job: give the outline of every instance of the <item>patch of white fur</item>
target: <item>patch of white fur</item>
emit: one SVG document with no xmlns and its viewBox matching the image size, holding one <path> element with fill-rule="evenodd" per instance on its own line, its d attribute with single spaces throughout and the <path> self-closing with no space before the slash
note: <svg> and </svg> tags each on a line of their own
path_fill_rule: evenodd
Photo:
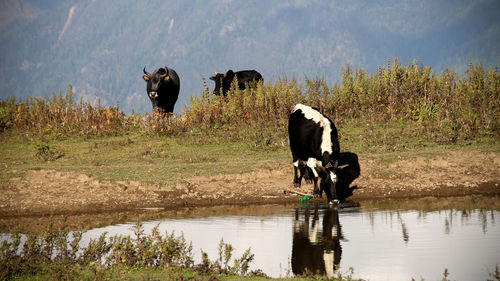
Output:
<svg viewBox="0 0 500 281">
<path fill-rule="evenodd" d="M 318 238 L 319 220 L 314 220 L 313 226 L 311 228 L 308 233 L 309 239 L 312 244 L 317 244 L 319 240 Z"/>
<path fill-rule="evenodd" d="M 311 120 L 319 124 L 323 129 L 321 148 L 321 153 L 327 152 L 332 154 L 332 147 L 331 132 L 332 130 L 330 121 L 326 117 L 316 110 L 311 107 L 301 104 L 296 104 L 293 111 L 294 112 L 300 109 L 306 118 Z"/>
<path fill-rule="evenodd" d="M 333 183 L 337 183 L 338 179 L 336 173 L 332 172 L 330 172 L 330 176 L 332 180 Z"/>
<path fill-rule="evenodd" d="M 322 167 L 322 162 L 317 160 L 317 159 L 311 157 L 307 159 L 306 165 L 312 169 L 315 178 L 317 178 L 319 176 L 317 170 L 316 172 L 316 167 Z"/>
<path fill-rule="evenodd" d="M 327 277 L 333 277 L 334 273 L 334 251 L 332 250 L 325 250 L 323 253 L 323 258 L 325 266 L 325 272 Z"/>
<path fill-rule="evenodd" d="M 338 234 L 338 230 L 336 225 L 334 225 L 331 230 L 332 236 L 333 239 L 337 238 Z"/>
<path fill-rule="evenodd" d="M 301 160 L 297 161 L 296 160 L 293 164 L 295 168 L 296 166 L 298 169 L 299 165 L 299 161 Z"/>
</svg>

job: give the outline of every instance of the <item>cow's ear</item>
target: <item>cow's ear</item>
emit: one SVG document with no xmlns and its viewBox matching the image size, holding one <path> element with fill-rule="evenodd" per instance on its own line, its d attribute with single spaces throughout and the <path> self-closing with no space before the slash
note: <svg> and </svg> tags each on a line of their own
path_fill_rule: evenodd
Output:
<svg viewBox="0 0 500 281">
<path fill-rule="evenodd" d="M 216 77 L 215 76 L 211 76 L 210 78 L 209 76 L 209 79 L 215 81 Z"/>
<path fill-rule="evenodd" d="M 164 81 L 167 82 L 170 80 L 169 74 L 168 76 L 167 74 L 164 78 Z"/>
<path fill-rule="evenodd" d="M 143 79 L 144 81 L 148 82 L 150 80 L 149 76 L 145 75 L 144 74 Z"/>
</svg>

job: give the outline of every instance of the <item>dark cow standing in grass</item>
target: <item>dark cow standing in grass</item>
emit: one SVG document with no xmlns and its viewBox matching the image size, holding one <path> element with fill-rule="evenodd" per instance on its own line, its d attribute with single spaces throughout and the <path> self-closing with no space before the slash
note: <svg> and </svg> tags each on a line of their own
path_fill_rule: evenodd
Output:
<svg viewBox="0 0 500 281">
<path fill-rule="evenodd" d="M 180 80 L 176 72 L 172 69 L 165 66 L 158 69 L 152 74 L 148 73 L 144 68 L 143 70 L 144 74 L 143 78 L 147 83 L 147 92 L 152 104 L 154 111 L 158 108 L 167 113 L 173 112 L 174 106 L 178 98 L 180 87 Z"/>
<path fill-rule="evenodd" d="M 219 95 L 221 90 L 223 95 L 226 96 L 229 89 L 235 77 L 236 77 L 239 89 L 244 90 L 247 84 L 252 84 L 249 86 L 255 86 L 256 82 L 263 81 L 262 75 L 258 72 L 254 70 L 247 70 L 235 72 L 233 70 L 229 70 L 224 74 L 215 72 L 215 76 L 208 78 L 215 82 L 214 94 Z"/>
<path fill-rule="evenodd" d="M 296 187 L 300 186 L 303 175 L 309 170 L 313 173 L 312 178 L 314 182 L 314 194 L 321 197 L 323 190 L 327 195 L 329 203 L 338 203 L 336 185 L 338 180 L 337 175 L 338 160 L 340 149 L 337 130 L 333 122 L 316 109 L 302 104 L 297 104 L 290 116 L 288 127 L 290 146 L 292 153 L 294 169 L 294 183 Z M 317 183 L 319 175 L 321 178 L 320 189 Z M 300 179 L 298 173 L 299 168 L 301 172 Z"/>
</svg>

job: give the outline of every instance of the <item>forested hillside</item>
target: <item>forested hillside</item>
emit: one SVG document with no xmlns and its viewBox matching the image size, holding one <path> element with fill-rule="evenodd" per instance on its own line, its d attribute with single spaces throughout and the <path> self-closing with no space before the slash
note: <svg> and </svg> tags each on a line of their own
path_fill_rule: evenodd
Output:
<svg viewBox="0 0 500 281">
<path fill-rule="evenodd" d="M 418 57 L 421 62 L 438 72 L 450 67 L 462 74 L 471 61 L 482 61 L 486 67 L 500 66 L 500 3 L 494 0 L 474 1 L 299 1 L 142 1 L 120 0 L 101 1 L 85 0 L 54 0 L 50 1 L 10 0 L 2 2 L 2 20 L 0 24 L 0 98 L 49 95 L 53 92 L 65 91 L 71 83 L 75 95 L 89 101 L 100 99 L 103 104 L 114 105 L 119 103 L 124 112 L 136 111 L 143 112 L 151 110 L 151 105 L 145 93 L 145 85 L 141 78 L 144 65 L 150 72 L 163 65 L 175 68 L 181 79 L 181 94 L 175 110 L 181 111 L 191 94 L 199 96 L 203 90 L 202 75 L 209 76 L 215 71 L 224 72 L 228 70 L 255 69 L 262 73 L 267 81 L 273 81 L 278 76 L 294 76 L 301 81 L 305 74 L 309 77 L 322 76 L 329 82 L 339 82 L 342 78 L 342 67 L 348 64 L 373 72 L 388 59 L 397 55 L 401 64 Z"/>
</svg>

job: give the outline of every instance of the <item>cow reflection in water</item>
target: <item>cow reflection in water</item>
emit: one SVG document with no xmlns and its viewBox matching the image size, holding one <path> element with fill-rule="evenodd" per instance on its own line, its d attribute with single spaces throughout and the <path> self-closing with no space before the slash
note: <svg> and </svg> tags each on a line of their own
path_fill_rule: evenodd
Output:
<svg viewBox="0 0 500 281">
<path fill-rule="evenodd" d="M 325 275 L 329 277 L 333 277 L 334 271 L 338 269 L 340 264 L 342 249 L 341 250 L 340 240 L 344 240 L 341 230 L 338 214 L 338 207 L 331 206 L 324 210 L 322 225 L 322 232 L 319 231 L 319 214 L 318 205 L 312 211 L 310 208 L 298 209 L 295 210 L 295 215 L 291 264 L 294 275 L 302 275 L 307 273 L 311 273 L 317 275 Z M 313 212 L 311 223 L 310 220 L 311 212 Z M 303 214 L 303 220 L 300 218 Z"/>
</svg>

